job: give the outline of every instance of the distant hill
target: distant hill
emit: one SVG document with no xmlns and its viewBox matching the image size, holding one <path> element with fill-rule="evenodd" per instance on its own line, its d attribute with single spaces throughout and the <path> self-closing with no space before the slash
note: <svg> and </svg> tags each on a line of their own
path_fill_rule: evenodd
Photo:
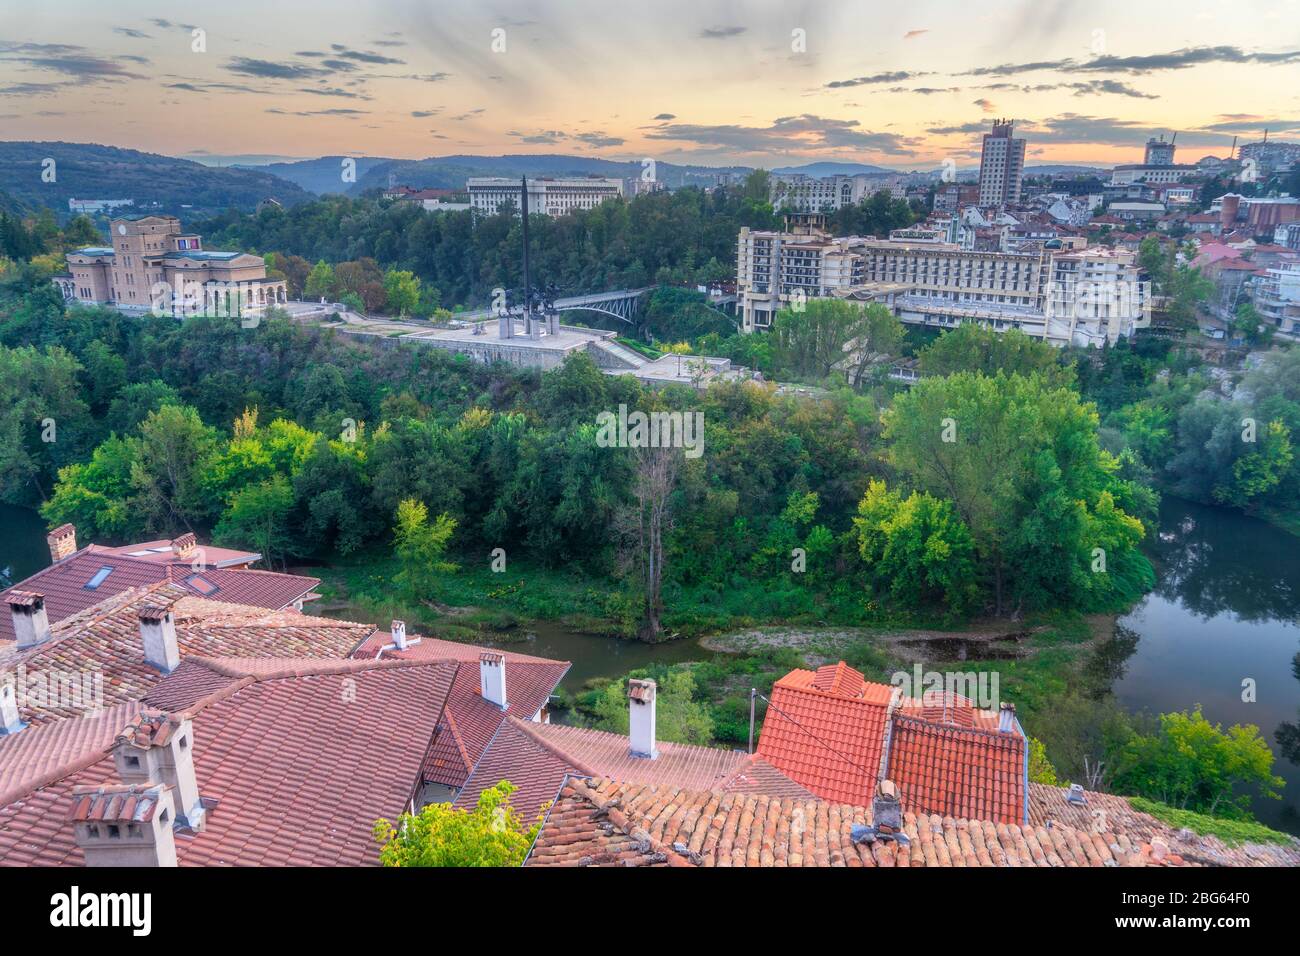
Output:
<svg viewBox="0 0 1300 956">
<path fill-rule="evenodd" d="M 292 183 L 313 194 L 344 193 L 352 190 L 353 184 L 344 182 L 342 178 L 344 156 L 328 156 L 306 160 L 273 162 L 259 165 L 239 164 L 236 168 L 269 173 Z M 380 165 L 404 162 L 400 160 L 378 157 L 355 157 L 355 171 L 358 182 L 369 171 Z"/>
<path fill-rule="evenodd" d="M 859 175 L 876 176 L 897 175 L 898 171 L 882 167 L 859 163 L 829 162 L 824 161 L 796 166 L 775 168 L 771 172 L 782 175 L 800 174 L 816 177 L 826 177 L 840 175 L 848 176 Z"/>
<path fill-rule="evenodd" d="M 0 191 L 0 212 L 14 216 L 24 217 L 30 212 L 25 204 L 17 200 L 6 192 Z"/>
<path fill-rule="evenodd" d="M 342 193 L 355 195 L 368 190 L 387 187 L 389 182 L 419 188 L 464 188 L 466 179 L 473 176 L 598 176 L 623 179 L 638 177 L 642 174 L 642 162 L 558 155 L 520 155 L 480 156 L 463 154 L 414 160 L 373 157 L 356 157 L 357 182 L 351 184 L 342 182 L 340 175 L 342 157 L 334 156 L 289 163 L 276 163 L 241 168 L 266 171 L 316 193 Z M 748 167 L 708 167 L 658 162 L 655 176 L 671 187 L 686 185 L 712 185 L 722 175 L 744 176 L 750 171 Z"/>
<path fill-rule="evenodd" d="M 1069 164 L 1044 164 L 1046 165 L 1026 166 L 1024 172 L 1025 176 L 1057 176 L 1080 175 L 1094 175 L 1110 171 L 1111 167 Z"/>
<path fill-rule="evenodd" d="M 162 155 L 93 144 L 0 141 L 0 190 L 31 207 L 48 206 L 65 218 L 68 214 L 68 199 L 134 199 L 136 212 L 163 212 L 185 217 L 222 211 L 232 206 L 250 212 L 264 198 L 273 197 L 287 206 L 310 198 L 309 194 L 296 184 L 260 170 L 210 166 Z M 42 181 L 43 162 L 48 157 L 55 161 L 53 182 Z"/>
</svg>

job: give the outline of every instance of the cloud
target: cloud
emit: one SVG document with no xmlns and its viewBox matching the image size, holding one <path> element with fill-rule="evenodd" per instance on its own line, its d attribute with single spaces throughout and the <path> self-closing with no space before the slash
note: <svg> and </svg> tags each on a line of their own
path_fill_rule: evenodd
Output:
<svg viewBox="0 0 1300 956">
<path fill-rule="evenodd" d="M 608 135 L 601 131 L 592 131 L 576 134 L 573 138 L 594 148 L 602 148 L 618 146 L 624 144 L 625 139 Z"/>
<path fill-rule="evenodd" d="M 239 56 L 231 58 L 225 68 L 232 73 L 271 79 L 307 79 L 329 75 L 332 70 L 307 66 L 299 64 L 283 63 Z"/>
<path fill-rule="evenodd" d="M 524 134 L 512 130 L 507 134 L 527 144 L 540 145 L 554 145 L 567 138 L 567 134 L 562 131 L 553 130 L 536 132 L 531 134 Z"/>
<path fill-rule="evenodd" d="M 1084 61 L 1068 58 L 984 67 L 968 71 L 960 75 L 977 76 L 1006 76 L 1045 70 L 1066 70 L 1074 72 L 1103 72 L 1139 75 L 1166 70 L 1178 70 L 1211 63 L 1235 63 L 1280 64 L 1300 62 L 1300 50 L 1268 52 L 1248 52 L 1234 46 L 1223 46 L 1185 48 L 1167 53 L 1129 56 L 1103 55 Z"/>
<path fill-rule="evenodd" d="M 311 111 L 290 111 L 279 108 L 269 108 L 265 112 L 278 115 L 289 115 L 302 117 L 317 116 L 338 116 L 353 117 L 363 115 L 368 115 L 368 111 L 343 108 L 335 108 Z"/>
<path fill-rule="evenodd" d="M 929 32 L 928 28 L 924 29 L 916 29 L 907 31 L 903 37 L 906 40 L 917 38 Z"/>
<path fill-rule="evenodd" d="M 675 114 L 667 113 L 661 113 L 652 118 L 656 121 L 670 121 L 677 118 Z"/>
<path fill-rule="evenodd" d="M 1266 117 L 1247 114 L 1227 114 L 1220 117 L 1218 122 L 1198 127 L 1198 131 L 1226 134 L 1249 133 L 1258 133 L 1266 129 L 1276 133 L 1300 130 L 1300 119 L 1285 119 L 1274 117 Z"/>
<path fill-rule="evenodd" d="M 699 32 L 703 39 L 710 40 L 721 40 L 733 36 L 739 36 L 750 28 L 749 27 L 739 26 L 707 26 Z"/>
<path fill-rule="evenodd" d="M 982 85 L 979 89 L 1028 93 L 1046 92 L 1059 90 L 1072 91 L 1075 96 L 1110 94 L 1146 99 L 1158 99 L 1157 95 L 1144 93 L 1121 81 L 1108 79 L 1071 82 L 1036 84 L 1023 84 L 1003 82 Z"/>
<path fill-rule="evenodd" d="M 410 112 L 410 116 L 414 118 L 428 118 L 439 114 L 443 108 L 439 107 L 428 110 L 419 110 Z"/>
<path fill-rule="evenodd" d="M 368 51 L 360 51 L 351 49 L 341 44 L 330 44 L 335 56 L 366 63 L 381 65 L 394 65 L 405 64 L 403 60 Z"/>
<path fill-rule="evenodd" d="M 912 155 L 915 141 L 893 133 L 874 132 L 860 129 L 858 121 L 825 118 L 810 114 L 777 118 L 767 128 L 736 125 L 707 125 L 671 123 L 649 129 L 645 135 L 651 139 L 691 142 L 702 146 L 742 150 L 750 152 L 783 152 L 791 150 L 866 150 L 893 155 Z"/>
<path fill-rule="evenodd" d="M 21 82 L 0 87 L 0 96 L 13 96 L 32 97 L 52 94 L 69 85 L 68 83 Z"/>
<path fill-rule="evenodd" d="M 982 122 L 971 122 L 962 124 L 927 128 L 927 132 L 933 135 L 973 134 L 987 132 L 989 129 L 988 125 Z"/>
<path fill-rule="evenodd" d="M 919 73 L 904 71 L 886 72 L 868 76 L 862 76 L 845 80 L 832 81 L 825 84 L 825 88 L 833 89 L 887 83 L 895 83 L 933 74 L 927 73 Z"/>
<path fill-rule="evenodd" d="M 151 39 L 151 35 L 132 28 L 122 27 L 114 27 L 113 32 L 126 37 L 140 39 Z"/>
<path fill-rule="evenodd" d="M 995 105 L 992 101 L 985 98 L 981 98 L 974 101 L 974 105 L 979 106 L 983 112 L 991 112 L 995 109 Z"/>
<path fill-rule="evenodd" d="M 187 31 L 191 31 L 198 28 L 193 25 L 182 23 L 178 23 L 162 18 L 154 18 L 148 21 L 162 29 L 177 29 Z"/>
<path fill-rule="evenodd" d="M 130 72 L 114 61 L 105 59 L 82 52 L 61 52 L 46 54 L 40 52 L 40 46 L 51 46 L 66 49 L 61 45 L 17 44 L 12 46 L 28 48 L 31 52 L 7 52 L 0 48 L 0 55 L 3 59 L 24 63 L 37 69 L 52 71 L 85 80 L 147 79 L 142 75 Z M 73 47 L 73 51 L 81 49 Z"/>
</svg>

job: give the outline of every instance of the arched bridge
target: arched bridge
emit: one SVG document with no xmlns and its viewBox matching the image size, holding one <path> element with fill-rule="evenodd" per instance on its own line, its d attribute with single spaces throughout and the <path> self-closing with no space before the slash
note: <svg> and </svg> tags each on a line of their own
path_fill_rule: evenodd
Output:
<svg viewBox="0 0 1300 956">
<path fill-rule="evenodd" d="M 641 297 L 654 290 L 654 286 L 633 289 L 626 289 L 555 299 L 554 306 L 557 312 L 574 311 L 590 311 L 608 315 L 630 324 L 640 308 Z M 495 313 L 490 308 L 456 314 L 455 319 L 470 321 L 482 320 L 493 317 Z"/>
</svg>

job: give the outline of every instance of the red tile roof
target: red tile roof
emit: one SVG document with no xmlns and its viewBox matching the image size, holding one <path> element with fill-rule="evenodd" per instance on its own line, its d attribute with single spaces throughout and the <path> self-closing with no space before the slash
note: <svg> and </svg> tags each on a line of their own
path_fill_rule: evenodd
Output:
<svg viewBox="0 0 1300 956">
<path fill-rule="evenodd" d="M 170 606 L 174 614 L 178 649 L 182 658 L 193 656 L 258 656 L 270 658 L 317 657 L 345 657 L 372 632 L 370 626 L 313 617 L 294 611 L 271 611 L 202 600 L 174 584 L 158 583 L 116 594 L 53 625 L 49 640 L 21 651 L 11 642 L 0 647 L 0 671 L 22 673 L 30 689 L 37 674 L 47 681 L 57 676 L 76 680 L 76 688 L 90 692 L 77 699 L 25 693 L 19 701 L 20 717 L 31 724 L 83 715 L 92 703 L 98 679 L 104 706 L 142 698 L 164 675 L 144 659 L 138 619 L 143 607 L 162 604 Z"/>
<path fill-rule="evenodd" d="M 1026 745 L 1019 732 L 987 731 L 933 723 L 896 714 L 892 721 L 886 777 L 897 785 L 900 800 L 910 811 L 969 819 L 1019 823 L 1026 821 Z"/>
<path fill-rule="evenodd" d="M 186 712 L 193 719 L 195 767 L 200 794 L 216 803 L 205 815 L 205 829 L 194 835 L 177 835 L 177 855 L 181 865 L 361 865 L 379 862 L 371 828 L 378 817 L 396 819 L 419 789 L 421 764 L 458 666 L 452 662 L 285 661 L 269 672 L 242 676 L 199 701 Z M 67 820 L 74 808 L 77 788 L 117 784 L 112 756 L 89 737 L 81 754 L 29 738 L 26 754 L 64 752 L 63 761 L 35 777 L 31 762 L 12 761 L 30 787 L 0 807 L 0 865 L 80 865 L 83 859 Z M 27 729 L 19 735 L 55 735 L 66 742 L 67 728 L 57 724 Z M 8 779 L 12 770 L 8 749 L 0 746 L 0 776 Z M 216 660 L 204 663 L 238 674 L 242 663 Z"/>
<path fill-rule="evenodd" d="M 522 789 L 511 799 L 515 809 L 529 818 L 546 802 L 553 800 L 567 773 L 606 777 L 633 784 L 659 784 L 692 789 L 714 789 L 806 798 L 813 795 L 759 757 L 738 750 L 659 741 L 657 759 L 631 756 L 628 736 L 585 728 L 523 721 L 512 717 L 504 724 L 474 768 L 454 804 L 460 807 L 473 807 L 481 791 L 507 778 Z"/>
<path fill-rule="evenodd" d="M 187 561 L 172 562 L 159 557 L 149 558 L 133 557 L 120 553 L 125 549 L 111 549 L 92 545 L 36 573 L 3 593 L 4 601 L 15 589 L 44 595 L 48 621 L 53 624 L 127 590 L 169 581 L 178 585 L 188 593 L 225 602 L 277 610 L 291 606 L 319 584 L 320 579 L 260 570 L 210 567 L 197 573 Z M 12 619 L 6 607 L 0 607 L 0 642 L 14 640 Z M 88 589 L 86 585 L 102 567 L 113 569 L 95 589 Z"/>
<path fill-rule="evenodd" d="M 774 683 L 757 750 L 759 754 L 787 776 L 824 798 L 857 804 L 869 801 L 879 775 L 887 713 L 893 687 L 866 681 L 860 673 L 841 662 L 816 671 L 794 670 Z"/>
<path fill-rule="evenodd" d="M 872 822 L 869 808 L 815 800 L 780 798 L 767 795 L 684 790 L 673 786 L 650 787 L 572 776 L 567 779 L 526 861 L 527 866 L 875 867 L 1112 866 L 1197 866 L 1215 862 L 1182 855 L 1185 844 L 1166 833 L 1127 832 L 1122 824 L 1097 833 L 1095 824 L 1083 828 L 1058 824 L 1023 825 L 966 820 L 905 812 L 902 825 L 909 845 L 891 841 L 853 843 L 852 827 Z M 1276 859 L 1246 859 L 1246 865 L 1278 865 Z"/>
<path fill-rule="evenodd" d="M 571 664 L 509 651 L 491 651 L 505 657 L 507 710 L 503 711 L 482 697 L 479 676 L 480 657 L 486 651 L 483 647 L 421 636 L 417 643 L 412 639 L 406 650 L 382 650 L 384 659 L 431 661 L 446 660 L 464 662 L 453 687 L 447 710 L 429 754 L 425 771 L 427 781 L 458 788 L 463 786 L 507 715 L 529 720 L 543 708 Z M 353 653 L 357 658 L 373 658 L 392 641 L 389 632 L 377 632 Z"/>
</svg>

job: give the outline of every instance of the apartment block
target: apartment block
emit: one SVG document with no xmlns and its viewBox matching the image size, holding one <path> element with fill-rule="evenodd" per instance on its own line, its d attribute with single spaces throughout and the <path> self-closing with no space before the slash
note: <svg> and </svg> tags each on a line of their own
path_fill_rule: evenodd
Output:
<svg viewBox="0 0 1300 956">
<path fill-rule="evenodd" d="M 536 178 L 527 180 L 529 213 L 560 216 L 580 210 L 591 210 L 607 199 L 624 196 L 622 179 L 587 178 L 555 179 Z M 466 180 L 471 209 L 484 215 L 496 215 L 504 203 L 512 206 L 518 216 L 521 203 L 520 194 L 520 180 L 511 178 L 473 177 Z"/>
<path fill-rule="evenodd" d="M 984 206 L 1000 206 L 1020 202 L 1026 140 L 1013 137 L 1014 122 L 1010 120 L 996 120 L 992 132 L 984 135 L 982 149 L 979 183 L 979 205 Z"/>
<path fill-rule="evenodd" d="M 773 175 L 770 190 L 770 199 L 774 209 L 800 213 L 822 213 L 833 212 L 843 207 L 855 205 L 879 192 L 888 192 L 892 198 L 905 198 L 906 186 L 901 178 L 858 175 L 842 175 L 815 177 L 802 174 Z"/>
</svg>

